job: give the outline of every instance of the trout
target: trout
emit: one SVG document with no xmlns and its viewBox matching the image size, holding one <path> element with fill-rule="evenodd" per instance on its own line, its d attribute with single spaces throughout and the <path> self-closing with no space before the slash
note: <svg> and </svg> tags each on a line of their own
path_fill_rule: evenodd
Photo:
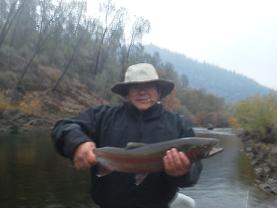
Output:
<svg viewBox="0 0 277 208">
<path fill-rule="evenodd" d="M 193 137 L 186 137 L 184 138 L 175 139 L 162 142 L 146 144 L 144 143 L 128 143 L 126 148 L 112 147 L 106 147 L 96 148 L 95 151 L 98 167 L 98 175 L 99 177 L 107 175 L 114 171 L 136 174 L 135 178 L 136 180 L 135 184 L 139 185 L 146 178 L 147 174 L 161 171 L 164 169 L 163 162 L 163 158 L 165 155 L 167 150 L 174 148 L 185 153 L 188 158 L 193 162 L 193 161 L 206 158 L 211 156 L 223 150 L 220 148 L 214 148 L 218 143 L 218 139 L 213 138 Z"/>
</svg>

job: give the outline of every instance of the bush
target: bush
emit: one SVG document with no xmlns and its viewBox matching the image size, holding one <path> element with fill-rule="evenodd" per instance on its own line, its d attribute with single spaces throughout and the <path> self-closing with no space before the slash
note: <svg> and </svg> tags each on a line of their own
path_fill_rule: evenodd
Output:
<svg viewBox="0 0 277 208">
<path fill-rule="evenodd" d="M 3 45 L 0 49 L 0 57 L 5 57 L 6 58 L 10 55 L 15 53 L 15 50 L 12 48 L 6 45 Z"/>
<path fill-rule="evenodd" d="M 21 47 L 18 51 L 18 55 L 19 55 L 24 58 L 27 59 L 29 59 L 33 53 L 31 49 L 26 45 L 26 46 Z"/>
<path fill-rule="evenodd" d="M 9 105 L 9 104 L 5 98 L 1 95 L 0 96 L 0 113 L 4 112 Z"/>
<path fill-rule="evenodd" d="M 235 115 L 239 124 L 242 128 L 246 134 L 250 135 L 253 139 L 260 140 L 264 142 L 277 142 L 277 97 L 272 95 L 268 95 L 266 96 L 256 96 L 241 102 L 235 105 L 234 109 Z"/>
<path fill-rule="evenodd" d="M 104 71 L 100 74 L 96 75 L 96 76 L 92 83 L 93 86 L 92 87 L 101 97 L 110 101 L 113 99 L 114 94 L 110 90 L 114 83 L 116 83 L 118 79 L 117 80 L 117 76 L 116 72 L 111 69 L 107 69 L 109 70 Z"/>
<path fill-rule="evenodd" d="M 15 84 L 17 80 L 16 74 L 10 71 L 2 71 L 0 75 L 0 85 L 1 89 L 9 89 L 15 86 Z"/>
</svg>

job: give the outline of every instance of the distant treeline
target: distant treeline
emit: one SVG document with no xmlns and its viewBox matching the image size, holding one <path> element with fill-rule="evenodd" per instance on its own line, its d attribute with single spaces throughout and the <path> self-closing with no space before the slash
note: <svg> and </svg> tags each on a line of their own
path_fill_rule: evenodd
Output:
<svg viewBox="0 0 277 208">
<path fill-rule="evenodd" d="M 43 91 L 64 93 L 68 92 L 63 84 L 67 80 L 73 80 L 70 82 L 73 86 L 76 80 L 112 103 L 118 102 L 118 98 L 109 91 L 110 87 L 115 83 L 121 80 L 126 69 L 129 65 L 141 62 L 151 63 L 157 68 L 162 78 L 171 79 L 176 83 L 176 90 L 164 100 L 165 105 L 170 109 L 188 116 L 189 120 L 196 125 L 228 126 L 230 116 L 224 99 L 207 93 L 203 90 L 191 89 L 187 87 L 189 82 L 188 78 L 177 74 L 172 63 L 162 61 L 158 53 L 150 54 L 145 52 L 144 47 L 141 43 L 141 38 L 150 31 L 150 22 L 142 17 L 135 18 L 131 28 L 126 28 L 128 17 L 127 11 L 123 8 L 118 8 L 109 0 L 100 4 L 98 17 L 90 16 L 87 12 L 87 1 L 83 0 L 76 1 L 36 0 L 1 0 L 0 5 L 0 86 L 2 90 L 12 89 L 18 93 L 25 93 L 29 91 Z"/>
</svg>

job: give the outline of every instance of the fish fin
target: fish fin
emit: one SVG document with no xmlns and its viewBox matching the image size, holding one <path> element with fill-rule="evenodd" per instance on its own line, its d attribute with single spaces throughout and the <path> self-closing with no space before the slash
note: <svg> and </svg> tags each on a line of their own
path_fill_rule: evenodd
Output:
<svg viewBox="0 0 277 208">
<path fill-rule="evenodd" d="M 208 153 L 207 157 L 210 157 L 215 155 L 223 151 L 224 148 L 220 147 L 213 147 Z"/>
<path fill-rule="evenodd" d="M 129 142 L 128 144 L 127 142 L 126 149 L 133 149 L 144 146 L 146 144 L 144 143 L 139 143 L 133 142 Z"/>
<path fill-rule="evenodd" d="M 98 170 L 97 175 L 98 177 L 102 177 L 108 175 L 112 172 L 114 171 L 102 165 L 98 165 Z"/>
<path fill-rule="evenodd" d="M 149 174 L 145 173 L 147 174 L 136 174 L 135 177 L 135 183 L 136 185 L 140 185 L 144 180 L 147 176 Z"/>
</svg>

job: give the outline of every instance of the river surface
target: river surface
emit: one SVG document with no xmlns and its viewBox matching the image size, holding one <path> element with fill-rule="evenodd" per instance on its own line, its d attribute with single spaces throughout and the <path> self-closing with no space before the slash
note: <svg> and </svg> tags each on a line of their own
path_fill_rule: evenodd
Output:
<svg viewBox="0 0 277 208">
<path fill-rule="evenodd" d="M 88 193 L 89 188 L 88 185 L 89 176 L 87 172 L 78 172 L 73 169 L 71 163 L 57 154 L 53 148 L 48 131 L 37 131 L 39 132 L 25 133 L 16 135 L 6 134 L 0 134 L 0 208 L 91 208 L 95 207 Z M 220 145 L 225 148 L 223 152 L 209 159 L 203 160 L 204 168 L 199 181 L 194 187 L 179 190 L 192 198 L 196 201 L 197 208 L 277 208 L 277 197 L 272 195 L 267 195 L 255 187 L 254 176 L 252 169 L 248 160 L 240 150 L 240 143 L 239 139 L 227 130 L 217 129 L 210 131 L 203 129 L 196 129 L 199 135 L 220 138 Z"/>
</svg>

